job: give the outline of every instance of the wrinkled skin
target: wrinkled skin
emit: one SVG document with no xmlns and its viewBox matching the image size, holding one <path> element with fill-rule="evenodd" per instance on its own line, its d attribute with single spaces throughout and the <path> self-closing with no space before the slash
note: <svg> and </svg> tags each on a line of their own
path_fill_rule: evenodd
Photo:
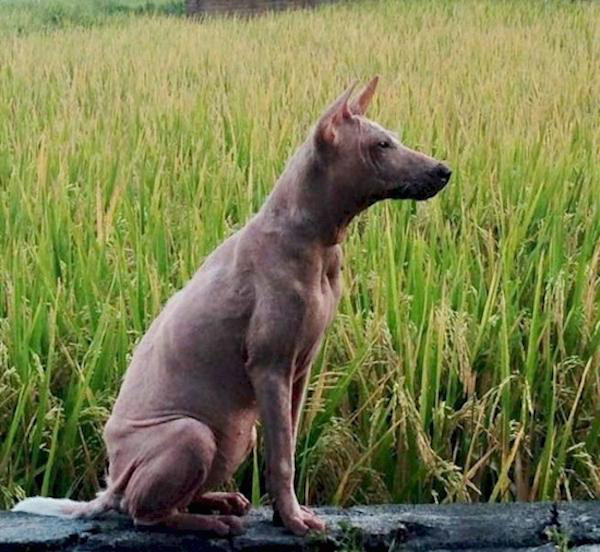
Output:
<svg viewBox="0 0 600 552">
<path fill-rule="evenodd" d="M 428 199 L 445 186 L 451 174 L 448 168 L 431 158 L 402 146 L 393 135 L 363 116 L 378 81 L 374 79 L 351 104 L 349 90 L 330 106 L 290 162 L 261 210 L 239 231 L 218 247 L 207 259 L 189 283 L 169 300 L 137 347 L 104 434 L 109 454 L 109 485 L 101 500 L 131 515 L 137 524 L 159 524 L 175 528 L 215 531 L 220 534 L 238 533 L 244 530 L 239 516 L 248 510 L 249 502 L 239 494 L 209 492 L 229 479 L 253 448 L 256 422 L 261 417 L 266 445 L 267 483 L 279 519 L 295 534 L 324 529 L 324 525 L 310 510 L 299 505 L 294 492 L 294 447 L 307 379 L 325 331 L 333 319 L 340 296 L 340 271 L 342 256 L 340 243 L 352 218 L 373 203 L 386 198 Z"/>
</svg>

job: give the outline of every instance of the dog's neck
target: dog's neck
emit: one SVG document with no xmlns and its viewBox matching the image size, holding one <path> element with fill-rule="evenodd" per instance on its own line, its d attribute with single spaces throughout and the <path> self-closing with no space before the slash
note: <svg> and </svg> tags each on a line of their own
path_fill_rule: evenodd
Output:
<svg viewBox="0 0 600 552">
<path fill-rule="evenodd" d="M 336 181 L 332 181 L 332 176 L 325 170 L 312 143 L 308 141 L 298 151 L 290 161 L 259 213 L 262 218 L 280 232 L 289 232 L 306 241 L 328 247 L 340 243 L 345 237 L 348 225 L 354 217 L 368 206 L 367 202 L 352 196 L 353 186 L 341 177 Z"/>
</svg>

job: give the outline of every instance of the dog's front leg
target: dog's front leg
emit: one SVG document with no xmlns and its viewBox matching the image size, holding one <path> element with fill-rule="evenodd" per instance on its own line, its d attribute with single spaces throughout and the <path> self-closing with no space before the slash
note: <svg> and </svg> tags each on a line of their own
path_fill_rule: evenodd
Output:
<svg viewBox="0 0 600 552">
<path fill-rule="evenodd" d="M 291 412 L 292 420 L 293 440 L 294 450 L 296 448 L 300 418 L 305 398 L 308 375 L 308 371 L 305 371 L 297 380 L 293 382 L 292 391 L 292 399 Z"/>
<path fill-rule="evenodd" d="M 294 489 L 294 439 L 292 421 L 292 384 L 290 370 L 281 366 L 271 366 L 267 367 L 255 367 L 250 373 L 262 421 L 266 448 L 267 484 L 276 512 L 285 526 L 296 534 L 303 535 L 311 529 L 321 531 L 325 529 L 324 523 L 311 512 L 299 506 Z"/>
</svg>

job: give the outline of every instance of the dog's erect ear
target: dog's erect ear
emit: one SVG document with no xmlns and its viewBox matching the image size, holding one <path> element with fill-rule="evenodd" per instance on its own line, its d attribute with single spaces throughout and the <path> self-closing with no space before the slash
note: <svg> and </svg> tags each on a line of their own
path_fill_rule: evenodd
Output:
<svg viewBox="0 0 600 552">
<path fill-rule="evenodd" d="M 379 76 L 375 76 L 365 87 L 357 97 L 351 104 L 350 108 L 353 113 L 361 116 L 365 114 L 372 99 L 376 90 L 379 80 Z"/>
<path fill-rule="evenodd" d="M 331 145 L 334 144 L 336 136 L 336 129 L 345 119 L 349 119 L 353 116 L 348 103 L 353 91 L 356 85 L 355 81 L 351 86 L 330 105 L 320 119 L 316 127 L 316 137 L 318 142 Z"/>
</svg>

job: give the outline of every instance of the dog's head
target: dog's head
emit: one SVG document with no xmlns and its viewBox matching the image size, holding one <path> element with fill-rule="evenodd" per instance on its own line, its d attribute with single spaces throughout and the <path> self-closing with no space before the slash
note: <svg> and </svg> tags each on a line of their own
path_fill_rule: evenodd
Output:
<svg viewBox="0 0 600 552">
<path fill-rule="evenodd" d="M 447 185 L 452 171 L 444 164 L 422 153 L 409 149 L 391 132 L 364 116 L 378 83 L 376 76 L 352 102 L 351 97 L 354 86 L 345 91 L 325 112 L 315 127 L 314 138 L 317 153 L 328 161 L 324 164 L 334 180 L 347 182 L 358 199 L 369 204 L 382 199 L 407 199 L 424 200 L 430 198 Z"/>
</svg>

